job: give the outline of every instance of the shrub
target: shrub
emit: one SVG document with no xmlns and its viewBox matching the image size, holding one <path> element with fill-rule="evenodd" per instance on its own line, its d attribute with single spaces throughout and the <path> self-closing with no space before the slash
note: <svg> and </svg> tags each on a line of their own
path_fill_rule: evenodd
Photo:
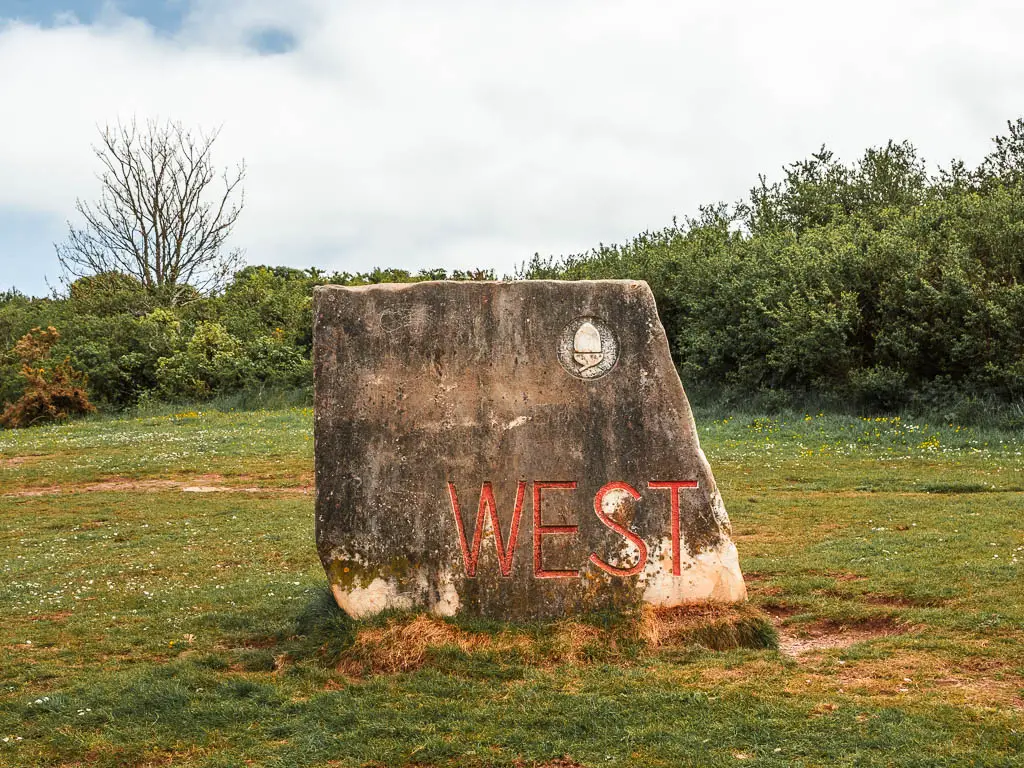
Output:
<svg viewBox="0 0 1024 768">
<path fill-rule="evenodd" d="M 258 337 L 244 343 L 217 322 L 199 322 L 184 348 L 158 361 L 156 377 L 161 395 L 168 400 L 186 400 L 201 399 L 247 390 L 255 391 L 297 389 L 309 387 L 312 383 L 312 364 L 302 349 L 293 342 L 286 341 L 281 333 Z"/>
<path fill-rule="evenodd" d="M 78 315 L 89 315 L 104 317 L 122 314 L 143 315 L 153 307 L 154 303 L 153 297 L 146 292 L 142 284 L 134 277 L 116 272 L 107 272 L 76 279 L 69 287 L 68 302 L 73 312 Z"/>
<path fill-rule="evenodd" d="M 57 364 L 51 361 L 51 350 L 60 338 L 60 333 L 51 326 L 46 329 L 34 328 L 19 340 L 13 351 L 20 359 L 22 364 L 20 374 L 25 382 L 24 392 L 18 400 L 6 407 L 0 417 L 0 426 L 7 428 L 23 428 L 42 423 L 65 420 L 73 416 L 91 413 L 96 408 L 89 402 L 85 387 L 88 377 L 73 368 L 67 358 Z"/>
<path fill-rule="evenodd" d="M 207 398 L 214 394 L 236 391 L 243 383 L 244 360 L 241 343 L 218 322 L 199 322 L 185 347 L 169 357 L 159 359 L 156 376 L 161 395 L 171 400 Z"/>
</svg>

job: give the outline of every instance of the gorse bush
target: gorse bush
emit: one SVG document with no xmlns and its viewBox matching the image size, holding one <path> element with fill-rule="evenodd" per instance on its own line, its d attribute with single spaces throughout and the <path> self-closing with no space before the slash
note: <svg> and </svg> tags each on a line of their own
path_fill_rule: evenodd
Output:
<svg viewBox="0 0 1024 768">
<path fill-rule="evenodd" d="M 642 233 L 623 245 L 604 245 L 584 254 L 531 259 L 516 272 L 517 279 L 643 278 L 652 286 L 686 388 L 772 407 L 812 399 L 885 410 L 915 406 L 969 419 L 1003 403 L 1019 408 L 1024 398 L 1024 121 L 1017 120 L 975 169 L 955 161 L 931 174 L 911 144 L 888 142 L 847 166 L 825 149 L 785 168 L 782 180 L 771 184 L 762 176 L 746 200 L 734 205 L 712 204 L 662 230 Z M 28 387 L 13 347 L 31 328 L 53 326 L 61 331 L 52 354 L 87 376 L 91 400 L 111 410 L 145 400 L 186 401 L 247 392 L 311 389 L 312 288 L 322 283 L 361 284 L 439 279 L 492 279 L 494 273 L 385 270 L 356 274 L 247 266 L 216 296 L 193 295 L 172 306 L 125 274 L 103 274 L 75 280 L 65 298 L 30 299 L 13 291 L 0 297 L 0 403 L 16 402 Z"/>
<path fill-rule="evenodd" d="M 85 389 L 87 377 L 72 367 L 67 358 L 58 362 L 52 359 L 52 349 L 61 336 L 52 326 L 45 329 L 34 328 L 15 344 L 13 351 L 21 363 L 20 376 L 24 381 L 24 393 L 0 413 L 0 426 L 8 428 L 22 428 L 44 423 L 64 420 L 70 417 L 89 413 L 96 410 L 89 401 Z"/>
</svg>

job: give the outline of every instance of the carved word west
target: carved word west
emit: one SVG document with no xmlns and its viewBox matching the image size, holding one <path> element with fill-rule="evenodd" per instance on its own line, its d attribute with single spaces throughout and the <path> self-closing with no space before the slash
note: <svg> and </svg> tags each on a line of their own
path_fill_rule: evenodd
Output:
<svg viewBox="0 0 1024 768">
<path fill-rule="evenodd" d="M 496 501 L 491 482 L 484 482 L 481 489 L 472 542 L 468 543 L 456 486 L 451 482 L 446 483 L 468 578 L 475 578 L 486 521 L 489 517 L 501 575 L 511 577 L 521 518 L 529 482 L 519 480 L 507 544 L 501 530 Z M 645 568 L 648 555 L 647 545 L 638 534 L 613 518 L 605 508 L 605 497 L 614 492 L 627 495 L 635 501 L 641 501 L 641 493 L 627 483 L 617 481 L 608 483 L 599 489 L 593 500 L 593 510 L 600 522 L 630 543 L 640 552 L 637 562 L 627 569 L 607 563 L 595 553 L 590 553 L 589 561 L 612 576 L 626 577 L 638 574 Z M 574 491 L 578 487 L 576 481 L 533 481 L 532 486 L 533 530 L 533 573 L 536 578 L 572 578 L 580 576 L 580 570 L 544 568 L 541 544 L 545 536 L 577 534 L 578 525 L 547 525 L 542 522 L 543 491 Z M 672 545 L 672 574 L 681 575 L 680 536 L 680 491 L 699 487 L 696 480 L 648 482 L 648 489 L 668 491 L 671 515 L 670 534 Z"/>
</svg>

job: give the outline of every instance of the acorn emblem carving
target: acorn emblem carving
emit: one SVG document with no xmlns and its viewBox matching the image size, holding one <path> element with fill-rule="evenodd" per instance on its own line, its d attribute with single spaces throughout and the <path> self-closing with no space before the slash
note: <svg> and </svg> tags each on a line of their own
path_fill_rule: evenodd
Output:
<svg viewBox="0 0 1024 768">
<path fill-rule="evenodd" d="M 565 371 L 574 377 L 586 380 L 593 380 L 603 377 L 615 367 L 619 356 L 619 344 L 615 335 L 605 322 L 599 318 L 590 316 L 576 318 L 565 327 L 559 337 L 557 344 L 558 359 Z"/>
<path fill-rule="evenodd" d="M 576 332 L 573 342 L 573 357 L 579 368 L 580 374 L 599 365 L 604 359 L 601 336 L 598 330 L 591 322 L 587 321 L 582 324 Z"/>
</svg>

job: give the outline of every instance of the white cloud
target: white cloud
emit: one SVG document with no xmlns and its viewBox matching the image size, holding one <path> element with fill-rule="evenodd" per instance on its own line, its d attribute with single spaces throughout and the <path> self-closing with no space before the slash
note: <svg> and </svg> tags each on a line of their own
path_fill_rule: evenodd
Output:
<svg viewBox="0 0 1024 768">
<path fill-rule="evenodd" d="M 665 225 L 704 202 L 742 197 L 761 171 L 777 177 L 781 166 L 827 143 L 847 160 L 890 138 L 913 140 L 933 165 L 959 155 L 974 161 L 986 151 L 988 138 L 1023 111 L 1024 51 L 1014 33 L 1024 22 L 1024 6 L 1017 3 L 860 2 L 838 9 L 819 2 L 789 2 L 784 8 L 751 0 L 690 5 L 649 0 L 532 0 L 341 3 L 204 0 L 175 35 L 157 34 L 142 22 L 108 14 L 94 26 L 71 24 L 49 29 L 13 23 L 0 31 L 0 180 L 0 206 L 63 219 L 72 215 L 75 197 L 92 198 L 97 191 L 91 152 L 98 124 L 132 117 L 171 117 L 196 126 L 224 125 L 215 156 L 225 166 L 244 157 L 248 164 L 247 207 L 235 236 L 251 262 L 359 270 L 375 266 L 492 266 L 504 273 L 531 254 L 576 251 Z M 286 55 L 260 56 L 245 46 L 256 32 L 277 28 L 292 34 L 298 46 Z"/>
</svg>

